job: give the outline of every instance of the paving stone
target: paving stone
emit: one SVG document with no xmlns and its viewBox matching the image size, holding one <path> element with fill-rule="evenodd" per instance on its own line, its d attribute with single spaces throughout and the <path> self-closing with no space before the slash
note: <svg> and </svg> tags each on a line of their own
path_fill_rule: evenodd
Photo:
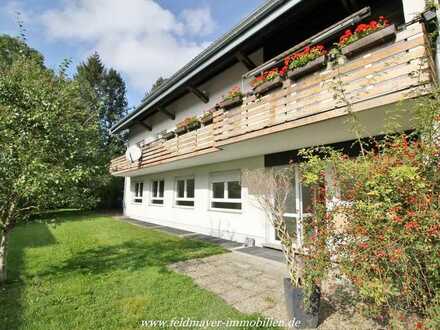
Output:
<svg viewBox="0 0 440 330">
<path fill-rule="evenodd" d="M 226 254 L 211 256 L 206 258 L 190 260 L 169 265 L 170 269 L 187 275 L 193 278 L 196 284 L 216 294 L 226 302 L 244 313 L 252 314 L 257 313 L 271 319 L 288 321 L 284 298 L 283 279 L 286 275 L 286 269 L 284 265 L 275 263 L 269 264 L 260 258 L 252 257 L 239 253 L 226 253 Z M 360 316 L 355 316 L 354 319 L 342 312 L 325 312 L 325 308 L 322 308 L 322 319 L 318 329 L 325 330 L 334 330 L 357 329 L 362 330 L 379 329 L 373 321 L 364 319 Z"/>
</svg>

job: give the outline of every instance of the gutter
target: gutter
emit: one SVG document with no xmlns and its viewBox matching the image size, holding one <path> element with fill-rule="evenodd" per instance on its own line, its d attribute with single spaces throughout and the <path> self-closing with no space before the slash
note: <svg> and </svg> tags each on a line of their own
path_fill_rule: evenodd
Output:
<svg viewBox="0 0 440 330">
<path fill-rule="evenodd" d="M 132 112 L 113 126 L 111 130 L 112 135 L 125 128 L 126 124 L 146 111 L 157 105 L 159 101 L 182 85 L 195 75 L 203 70 L 207 66 L 225 54 L 260 30 L 280 15 L 304 0 L 269 0 L 248 16 L 240 23 L 229 32 L 218 39 L 177 72 L 165 83 L 150 95 Z M 286 5 L 280 13 L 276 12 L 282 5 Z M 263 24 L 259 27 L 254 26 L 259 23 Z"/>
</svg>

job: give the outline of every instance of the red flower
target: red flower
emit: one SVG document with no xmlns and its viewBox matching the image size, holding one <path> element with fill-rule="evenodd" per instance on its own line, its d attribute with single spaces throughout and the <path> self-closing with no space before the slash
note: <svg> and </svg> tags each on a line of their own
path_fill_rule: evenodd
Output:
<svg viewBox="0 0 440 330">
<path fill-rule="evenodd" d="M 288 69 L 288 66 L 286 65 L 282 67 L 279 72 L 280 76 L 283 76 L 284 77 Z"/>
<path fill-rule="evenodd" d="M 398 216 L 399 215 L 394 215 L 392 218 L 393 221 L 397 223 L 402 223 L 403 221 L 402 217 Z"/>
<path fill-rule="evenodd" d="M 369 247 L 368 243 L 359 243 L 358 246 L 363 249 L 367 249 Z"/>
<path fill-rule="evenodd" d="M 408 210 L 407 215 L 411 217 L 414 217 L 418 214 L 414 211 L 409 211 Z"/>
<path fill-rule="evenodd" d="M 404 225 L 405 229 L 409 230 L 414 229 L 420 228 L 419 227 L 418 223 L 414 221 L 411 221 Z"/>
<path fill-rule="evenodd" d="M 416 325 L 416 329 L 423 329 L 423 323 L 421 322 L 417 322 Z"/>
<path fill-rule="evenodd" d="M 432 237 L 438 236 L 440 232 L 440 225 L 432 225 L 427 231 L 428 235 Z"/>
<path fill-rule="evenodd" d="M 367 31 L 370 27 L 369 25 L 365 24 L 360 24 L 356 27 L 355 32 L 357 33 L 361 33 Z"/>
<path fill-rule="evenodd" d="M 386 254 L 382 249 L 380 252 L 379 250 L 376 254 L 377 257 L 382 258 L 387 255 Z"/>
<path fill-rule="evenodd" d="M 369 25 L 371 29 L 377 29 L 378 27 L 378 22 L 373 20 L 374 21 L 370 21 Z"/>
</svg>

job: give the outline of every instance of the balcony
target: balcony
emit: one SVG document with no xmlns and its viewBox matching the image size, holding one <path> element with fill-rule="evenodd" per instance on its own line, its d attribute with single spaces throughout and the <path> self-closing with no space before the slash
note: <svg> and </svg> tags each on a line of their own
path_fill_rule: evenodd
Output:
<svg viewBox="0 0 440 330">
<path fill-rule="evenodd" d="M 427 36 L 421 23 L 414 23 L 396 34 L 395 40 L 374 48 L 331 68 L 325 68 L 294 81 L 286 79 L 281 87 L 261 97 L 253 95 L 244 98 L 241 106 L 229 110 L 219 109 L 213 113 L 213 123 L 196 130 L 168 140 L 157 140 L 142 147 L 142 157 L 132 164 L 123 156 L 113 159 L 110 166 L 111 174 L 121 175 L 144 168 L 210 153 L 220 151 L 222 146 L 329 119 L 346 115 L 350 112 L 357 112 L 407 100 L 429 93 L 434 72 L 434 66 L 429 50 Z"/>
</svg>

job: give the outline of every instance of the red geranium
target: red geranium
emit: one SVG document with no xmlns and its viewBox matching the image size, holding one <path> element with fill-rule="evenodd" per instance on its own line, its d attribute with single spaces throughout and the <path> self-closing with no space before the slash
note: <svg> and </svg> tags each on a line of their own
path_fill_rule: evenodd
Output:
<svg viewBox="0 0 440 330">
<path fill-rule="evenodd" d="M 379 16 L 378 20 L 372 20 L 367 23 L 362 23 L 356 26 L 356 27 L 353 33 L 350 29 L 345 30 L 341 36 L 339 40 L 339 47 L 343 47 L 360 39 L 367 35 L 387 26 L 390 25 L 390 21 L 383 16 Z"/>
</svg>

